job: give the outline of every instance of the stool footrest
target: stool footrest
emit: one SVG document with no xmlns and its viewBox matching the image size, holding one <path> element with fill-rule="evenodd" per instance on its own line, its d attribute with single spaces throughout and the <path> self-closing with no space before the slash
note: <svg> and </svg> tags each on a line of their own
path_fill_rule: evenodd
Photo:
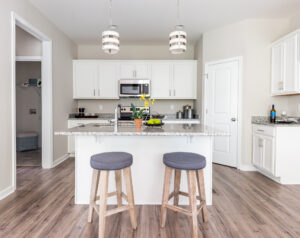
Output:
<svg viewBox="0 0 300 238">
<path fill-rule="evenodd" d="M 108 210 L 105 215 L 105 216 L 109 216 L 114 214 L 126 211 L 130 209 L 130 206 L 128 205 L 124 206 L 122 206 L 114 209 Z"/>
<path fill-rule="evenodd" d="M 165 207 L 176 212 L 184 213 L 185 214 L 189 216 L 193 215 L 192 214 L 191 211 L 190 211 L 186 209 L 184 209 L 180 207 L 172 205 L 166 204 Z"/>
<path fill-rule="evenodd" d="M 178 194 L 186 197 L 189 197 L 189 194 L 186 192 L 179 191 Z M 168 200 L 169 200 L 175 196 L 176 194 L 176 193 L 174 190 L 173 192 L 169 194 L 169 196 Z M 196 196 L 196 199 L 201 201 L 201 200 L 200 196 Z"/>
</svg>

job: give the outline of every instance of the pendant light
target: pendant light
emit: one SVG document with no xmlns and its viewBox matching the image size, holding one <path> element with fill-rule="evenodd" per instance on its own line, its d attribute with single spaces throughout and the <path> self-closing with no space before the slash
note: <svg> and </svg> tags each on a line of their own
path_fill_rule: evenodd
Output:
<svg viewBox="0 0 300 238">
<path fill-rule="evenodd" d="M 185 31 L 184 30 L 184 26 L 179 24 L 180 20 L 180 7 L 179 0 L 177 0 L 177 24 L 174 31 L 169 34 L 169 49 L 172 54 L 180 54 L 185 52 L 187 47 L 187 38 L 186 40 L 187 35 Z"/>
<path fill-rule="evenodd" d="M 109 14 L 110 22 L 109 29 L 105 31 L 102 32 L 102 48 L 106 54 L 115 54 L 119 52 L 120 48 L 120 42 L 119 38 L 120 36 L 118 32 L 116 31 L 117 27 L 118 26 L 113 25 L 112 22 L 112 0 L 109 0 Z"/>
</svg>

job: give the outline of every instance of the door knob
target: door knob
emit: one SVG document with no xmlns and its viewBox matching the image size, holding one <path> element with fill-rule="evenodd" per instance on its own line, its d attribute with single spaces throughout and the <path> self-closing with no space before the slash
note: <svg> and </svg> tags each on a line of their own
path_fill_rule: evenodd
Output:
<svg viewBox="0 0 300 238">
<path fill-rule="evenodd" d="M 237 119 L 235 118 L 231 118 L 231 121 L 235 122 Z"/>
</svg>

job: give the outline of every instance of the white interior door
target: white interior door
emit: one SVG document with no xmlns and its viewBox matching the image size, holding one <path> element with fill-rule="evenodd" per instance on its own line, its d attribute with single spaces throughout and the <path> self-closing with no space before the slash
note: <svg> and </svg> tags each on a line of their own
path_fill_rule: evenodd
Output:
<svg viewBox="0 0 300 238">
<path fill-rule="evenodd" d="M 222 131 L 228 132 L 231 136 L 219 137 L 215 137 L 213 149 L 213 162 L 216 163 L 233 167 L 237 167 L 238 143 L 238 101 L 239 89 L 238 85 L 239 77 L 239 58 L 220 62 L 206 64 L 206 71 L 207 77 L 205 83 L 205 124 Z"/>
</svg>

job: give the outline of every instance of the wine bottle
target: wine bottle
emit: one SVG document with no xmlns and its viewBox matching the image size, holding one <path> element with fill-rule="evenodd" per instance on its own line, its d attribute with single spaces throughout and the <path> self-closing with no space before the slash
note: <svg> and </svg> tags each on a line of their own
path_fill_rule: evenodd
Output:
<svg viewBox="0 0 300 238">
<path fill-rule="evenodd" d="M 276 121 L 276 113 L 275 106 L 273 103 L 272 108 L 270 112 L 270 121 L 271 123 L 275 123 Z"/>
</svg>

